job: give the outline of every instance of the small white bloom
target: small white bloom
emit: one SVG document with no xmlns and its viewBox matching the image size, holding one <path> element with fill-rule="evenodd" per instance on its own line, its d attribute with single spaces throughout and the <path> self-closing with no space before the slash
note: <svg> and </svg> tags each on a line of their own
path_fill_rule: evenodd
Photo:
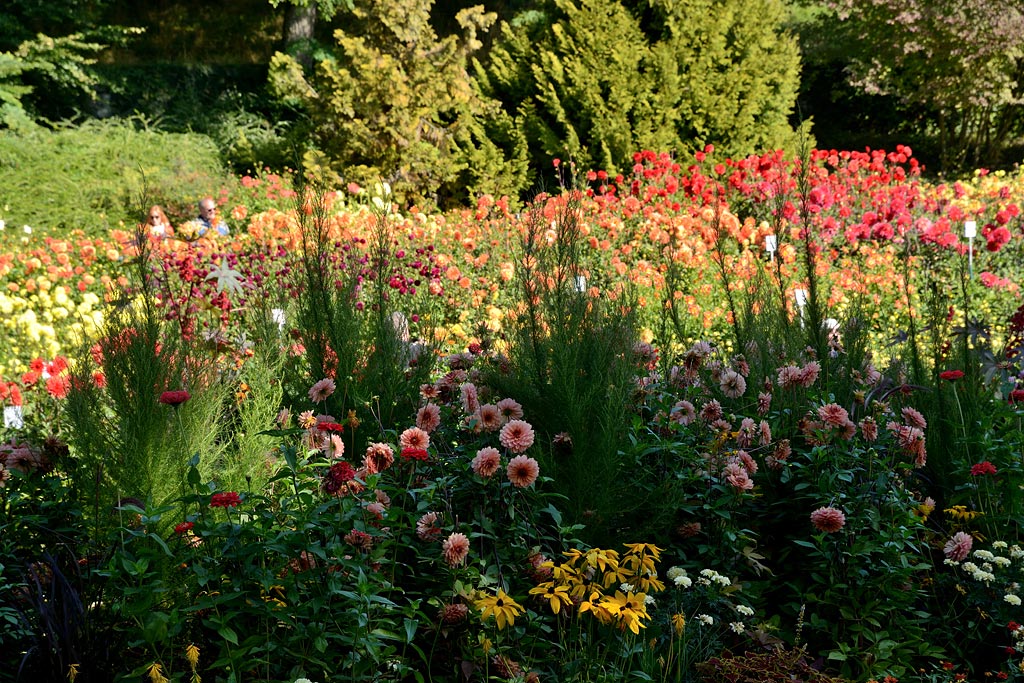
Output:
<svg viewBox="0 0 1024 683">
<path fill-rule="evenodd" d="M 1010 547 L 1010 555 L 1012 559 L 1019 559 L 1024 556 L 1024 550 L 1020 549 L 1022 548 L 1016 544 Z"/>
<path fill-rule="evenodd" d="M 689 588 L 692 584 L 692 580 L 688 577 L 684 575 L 678 575 L 672 580 L 676 585 L 685 588 Z"/>
<path fill-rule="evenodd" d="M 982 549 L 973 551 L 974 556 L 983 561 L 991 561 L 994 559 L 994 555 L 990 551 Z"/>
<path fill-rule="evenodd" d="M 631 584 L 627 583 L 622 583 L 619 588 L 623 593 L 629 593 L 633 592 L 634 588 Z"/>
<path fill-rule="evenodd" d="M 1023 603 L 1019 596 L 1012 594 L 1005 594 L 1003 600 L 1009 604 L 1015 606 L 1019 606 Z"/>
<path fill-rule="evenodd" d="M 714 625 L 714 619 L 709 615 L 705 614 L 701 614 L 697 616 L 697 620 L 703 624 L 708 625 Z"/>
<path fill-rule="evenodd" d="M 741 622 L 733 622 L 729 624 L 729 627 L 734 633 L 741 634 L 745 631 L 745 625 Z"/>
<path fill-rule="evenodd" d="M 977 565 L 969 561 L 965 561 L 962 565 L 963 571 L 971 573 L 978 571 Z"/>
<path fill-rule="evenodd" d="M 682 568 L 677 566 L 673 566 L 667 570 L 666 575 L 669 580 L 675 581 L 677 577 L 682 576 L 686 576 L 687 574 L 686 570 Z"/>
<path fill-rule="evenodd" d="M 1006 549 L 1009 545 L 1004 541 L 997 541 L 992 542 L 992 549 Z"/>
<path fill-rule="evenodd" d="M 32 232 L 32 227 L 28 225 L 23 225 L 23 230 L 25 234 L 31 234 Z"/>
<path fill-rule="evenodd" d="M 1001 568 L 1005 568 L 1010 566 L 1011 562 L 1009 558 L 1002 557 L 996 556 L 993 561 L 995 565 Z"/>
<path fill-rule="evenodd" d="M 736 606 L 736 612 L 744 616 L 751 616 L 754 614 L 754 610 L 748 606 L 740 604 Z"/>
<path fill-rule="evenodd" d="M 948 558 L 947 557 L 944 561 L 944 565 L 956 567 L 960 566 L 960 563 L 952 559 Z"/>
<path fill-rule="evenodd" d="M 719 574 L 711 568 L 706 568 L 700 571 L 700 575 L 712 579 Z"/>
<path fill-rule="evenodd" d="M 702 578 L 697 579 L 697 583 L 700 585 L 706 586 L 710 586 L 711 585 L 711 581 L 704 577 L 700 577 Z"/>
<path fill-rule="evenodd" d="M 732 582 L 729 578 L 722 575 L 718 575 L 714 580 L 722 586 L 726 587 L 731 586 Z"/>
<path fill-rule="evenodd" d="M 645 595 L 645 606 L 648 608 L 654 608 L 656 605 L 656 601 L 654 597 L 650 595 Z"/>
</svg>

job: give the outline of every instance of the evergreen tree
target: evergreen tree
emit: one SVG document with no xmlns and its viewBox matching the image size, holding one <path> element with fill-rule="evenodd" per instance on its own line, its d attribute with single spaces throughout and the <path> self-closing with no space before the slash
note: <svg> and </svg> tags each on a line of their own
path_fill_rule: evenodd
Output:
<svg viewBox="0 0 1024 683">
<path fill-rule="evenodd" d="M 662 30 L 662 37 L 652 48 L 663 70 L 662 82 L 679 88 L 677 133 L 680 139 L 698 148 L 710 143 L 726 154 L 737 156 L 764 149 L 790 146 L 795 138 L 789 122 L 799 86 L 800 57 L 796 39 L 782 29 L 787 17 L 787 10 L 782 0 L 648 0 Z"/>
<path fill-rule="evenodd" d="M 571 156 L 583 167 L 619 170 L 640 147 L 667 149 L 676 147 L 674 96 L 657 82 L 660 73 L 639 22 L 619 2 L 604 0 L 555 0 L 549 13 L 534 12 L 523 15 L 520 22 L 503 24 L 501 39 L 490 55 L 490 63 L 479 75 L 484 91 L 500 98 L 515 114 L 532 145 L 533 162 L 542 168 L 553 157 Z"/>
<path fill-rule="evenodd" d="M 478 76 L 484 93 L 501 99 L 515 116 L 530 142 L 532 162 L 543 168 L 554 156 L 570 155 L 585 167 L 618 171 L 630 164 L 633 153 L 643 148 L 670 151 L 712 143 L 731 154 L 747 154 L 760 148 L 782 146 L 793 140 L 788 118 L 795 102 L 799 76 L 799 55 L 795 39 L 781 30 L 786 17 L 783 0 L 648 0 L 627 3 L 616 0 L 554 0 L 501 25 L 501 37 Z"/>
<path fill-rule="evenodd" d="M 438 38 L 429 21 L 433 0 L 359 0 L 335 34 L 336 54 L 319 60 L 309 75 L 291 56 L 276 54 L 271 65 L 271 87 L 278 96 L 301 106 L 311 119 L 315 144 L 331 158 L 333 167 L 349 180 L 365 184 L 388 180 L 399 199 L 409 202 L 435 202 L 464 201 L 468 195 L 485 192 L 511 193 L 521 188 L 525 174 L 523 141 L 505 113 L 477 94 L 467 69 L 468 57 L 482 46 L 478 36 L 492 25 L 496 15 L 484 13 L 480 6 L 460 11 L 456 18 L 463 34 Z"/>
</svg>

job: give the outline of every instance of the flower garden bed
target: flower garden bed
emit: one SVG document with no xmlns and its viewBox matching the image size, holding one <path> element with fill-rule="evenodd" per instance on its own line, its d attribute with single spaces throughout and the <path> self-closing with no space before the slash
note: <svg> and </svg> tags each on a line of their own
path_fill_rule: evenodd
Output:
<svg viewBox="0 0 1024 683">
<path fill-rule="evenodd" d="M 4 407 L 2 585 L 0 646 L 24 680 L 601 680 L 1005 680 L 1021 676 L 1022 455 L 1020 266 L 1024 241 L 1018 204 L 1023 176 L 978 173 L 970 182 L 923 182 L 908 148 L 891 153 L 815 151 L 801 164 L 773 155 L 718 161 L 710 148 L 684 166 L 666 155 L 640 153 L 630 179 L 593 172 L 523 207 L 486 196 L 474 208 L 437 216 L 390 207 L 387 191 L 279 190 L 256 211 L 226 202 L 234 230 L 227 240 L 161 240 L 123 230 L 103 237 L 3 234 L 0 305 L 10 342 L 0 364 Z M 977 237 L 964 239 L 964 221 L 975 221 Z"/>
</svg>

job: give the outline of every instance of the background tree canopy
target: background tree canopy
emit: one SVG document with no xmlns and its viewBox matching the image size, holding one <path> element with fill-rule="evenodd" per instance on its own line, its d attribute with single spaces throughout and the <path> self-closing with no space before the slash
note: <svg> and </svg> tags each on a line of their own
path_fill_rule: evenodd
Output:
<svg viewBox="0 0 1024 683">
<path fill-rule="evenodd" d="M 150 129 L 208 135 L 231 171 L 293 166 L 315 150 L 346 183 L 389 179 L 409 202 L 459 205 L 481 192 L 518 195 L 536 189 L 556 157 L 573 159 L 581 169 L 628 170 L 633 152 L 646 148 L 683 154 L 710 143 L 732 156 L 793 145 L 795 129 L 804 124 L 818 146 L 856 149 L 910 143 L 933 173 L 1014 163 L 1024 148 L 1024 16 L 1015 0 L 541 0 L 231 0 L 215 4 L 195 0 L 138 3 L 121 0 L 9 0 L 0 16 L 0 126 L 13 131 L 52 121 L 137 116 Z"/>
</svg>

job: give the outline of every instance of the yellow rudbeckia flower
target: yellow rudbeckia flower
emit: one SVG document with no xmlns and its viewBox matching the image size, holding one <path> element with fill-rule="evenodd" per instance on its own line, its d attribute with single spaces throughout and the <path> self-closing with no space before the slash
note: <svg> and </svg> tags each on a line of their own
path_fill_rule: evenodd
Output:
<svg viewBox="0 0 1024 683">
<path fill-rule="evenodd" d="M 481 617 L 485 622 L 489 617 L 494 616 L 499 631 L 507 626 L 513 625 L 515 618 L 524 613 L 524 608 L 517 603 L 500 588 L 495 596 L 488 595 L 477 600 L 474 605 L 481 611 Z"/>
<path fill-rule="evenodd" d="M 562 606 L 567 606 L 571 604 L 571 600 L 569 596 L 569 587 L 562 585 L 556 587 L 552 581 L 548 581 L 537 586 L 528 592 L 532 595 L 537 595 L 543 600 L 548 602 L 554 614 L 558 614 Z"/>
</svg>

